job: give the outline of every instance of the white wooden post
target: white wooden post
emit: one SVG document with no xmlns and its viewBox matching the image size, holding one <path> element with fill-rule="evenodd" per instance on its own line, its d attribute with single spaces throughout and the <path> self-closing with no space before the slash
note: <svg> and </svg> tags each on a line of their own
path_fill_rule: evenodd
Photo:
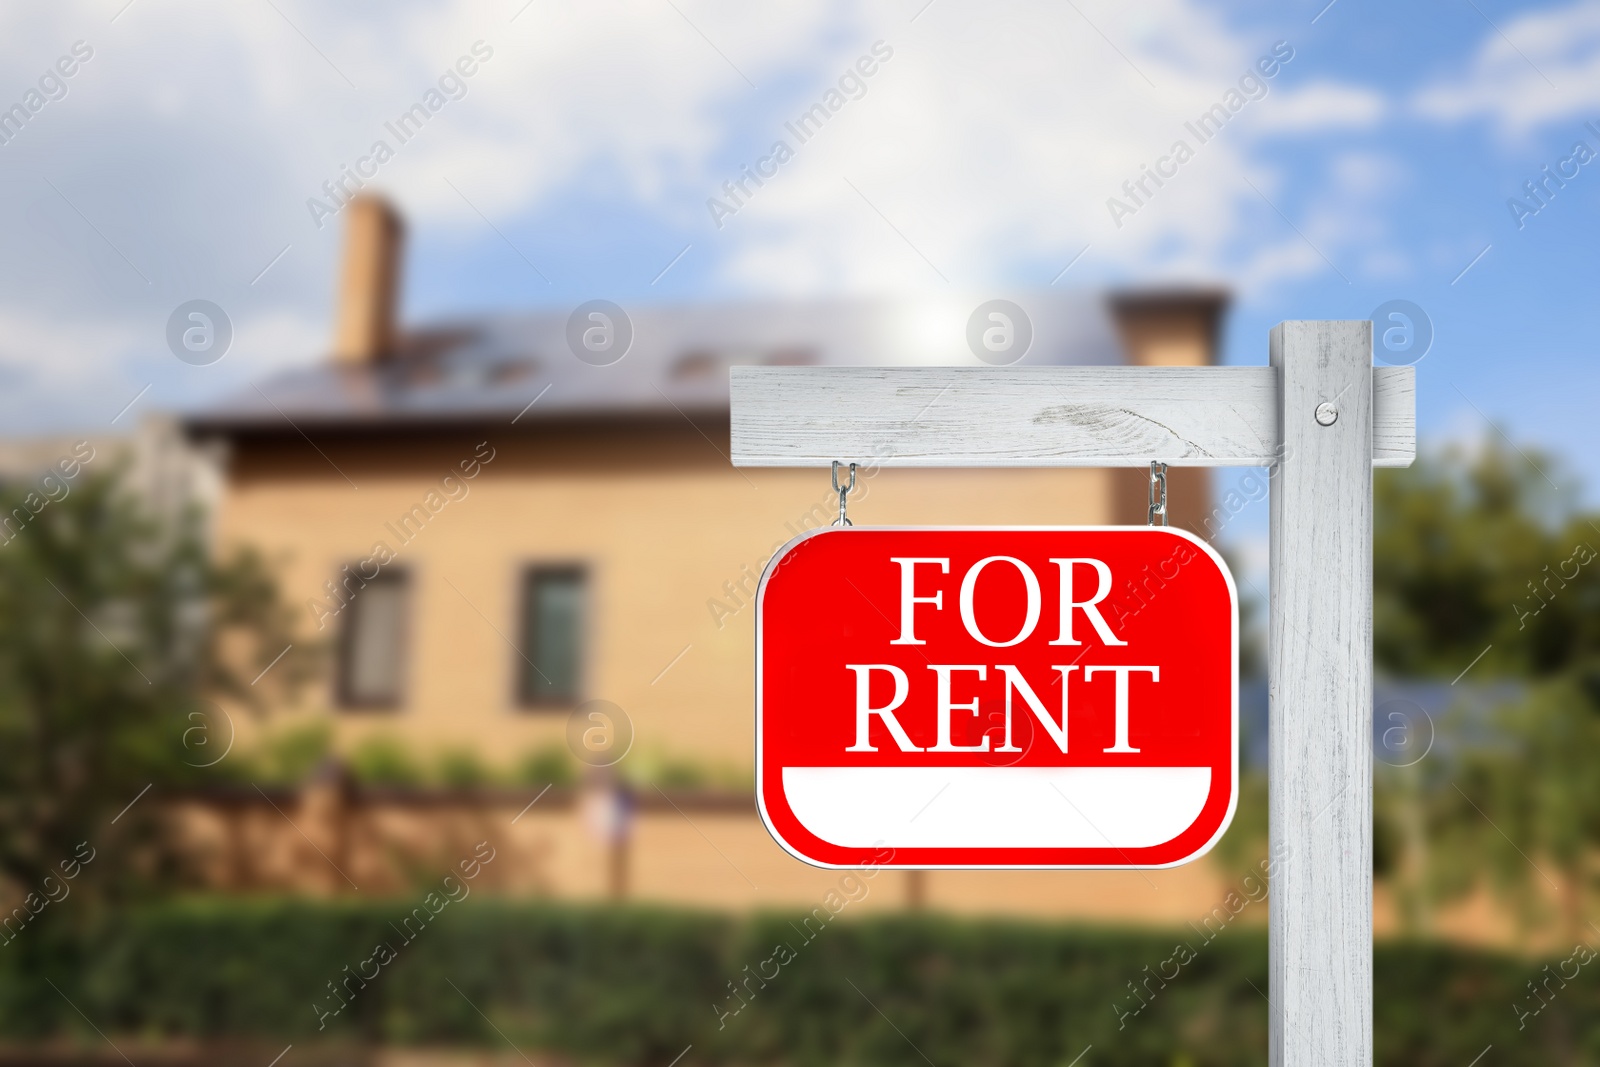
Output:
<svg viewBox="0 0 1600 1067">
<path fill-rule="evenodd" d="M 1276 865 L 1270 882 L 1270 1064 L 1279 1067 L 1321 1064 L 1367 1067 L 1373 1060 L 1372 1017 L 1372 417 L 1371 322 L 1364 321 L 1280 323 L 1271 333 L 1270 362 L 1278 373 L 1282 458 L 1272 482 L 1270 548 L 1269 748 L 1270 838 Z"/>
<path fill-rule="evenodd" d="M 1270 822 L 1274 866 L 1270 908 L 1270 1063 L 1276 1067 L 1371 1067 L 1373 1053 L 1371 907 L 1372 467 L 1408 466 L 1415 457 L 1415 368 L 1372 366 L 1370 321 L 1284 322 L 1272 330 L 1268 367 L 839 368 L 835 367 L 734 367 L 731 372 L 731 453 L 734 466 L 826 467 L 834 460 L 914 467 L 1142 467 L 1157 459 L 1176 466 L 1277 466 L 1271 491 Z"/>
</svg>

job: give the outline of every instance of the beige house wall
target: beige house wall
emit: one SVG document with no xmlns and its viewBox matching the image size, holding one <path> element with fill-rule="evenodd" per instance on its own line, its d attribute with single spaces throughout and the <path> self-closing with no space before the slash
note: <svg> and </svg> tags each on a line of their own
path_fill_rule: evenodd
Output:
<svg viewBox="0 0 1600 1067">
<path fill-rule="evenodd" d="M 753 779 L 754 589 L 765 560 L 796 533 L 833 521 L 837 502 L 824 471 L 735 470 L 726 458 L 726 418 L 632 424 L 602 423 L 318 437 L 315 449 L 297 434 L 234 441 L 215 528 L 221 544 L 253 544 L 277 563 L 285 594 L 299 606 L 303 634 L 332 648 L 339 628 L 323 585 L 382 541 L 411 576 L 407 676 L 402 706 L 386 711 L 337 710 L 331 675 L 262 723 L 236 715 L 244 749 L 267 731 L 317 720 L 333 723 L 336 750 L 347 753 L 373 734 L 396 738 L 426 765 L 451 749 L 470 749 L 489 765 L 506 768 L 537 748 L 565 744 L 567 708 L 525 710 L 515 700 L 520 572 L 531 563 L 581 563 L 588 571 L 591 610 L 585 640 L 583 697 L 610 700 L 628 712 L 637 735 L 625 769 L 644 774 L 670 758 Z M 445 867 L 484 838 L 501 851 L 487 887 L 523 896 L 586 900 L 611 894 L 614 856 L 575 802 L 550 799 L 516 818 L 526 799 L 430 804 L 366 802 L 330 815 L 326 791 L 313 789 L 271 805 L 190 805 L 184 823 L 211 883 L 236 888 L 405 894 L 413 871 Z M 663 903 L 713 908 L 812 907 L 840 877 L 790 858 L 767 834 L 747 801 L 665 802 L 644 785 L 626 849 L 626 896 Z M 1086 524 L 1145 521 L 1142 473 L 1089 470 L 881 470 L 863 470 L 850 512 L 862 524 Z M 954 911 L 1174 923 L 1203 912 L 1224 892 L 1216 870 L 1205 864 L 1159 872 L 886 872 L 875 881 L 866 909 L 920 905 Z M 446 502 L 407 543 L 397 523 L 466 460 L 491 455 L 463 496 Z M 1204 482 L 1173 486 L 1174 519 L 1203 512 Z"/>
<path fill-rule="evenodd" d="M 255 544 L 279 563 L 285 593 L 299 606 L 306 635 L 332 643 L 339 620 L 311 607 L 343 565 L 370 557 L 378 540 L 393 549 L 412 580 L 405 699 L 393 711 L 333 711 L 338 746 L 345 750 L 375 732 L 398 737 L 426 761 L 450 748 L 470 748 L 490 764 L 506 764 L 536 747 L 564 741 L 565 708 L 525 710 L 514 701 L 519 574 L 530 563 L 580 563 L 588 569 L 592 609 L 586 634 L 583 695 L 619 704 L 636 724 L 635 760 L 668 756 L 750 771 L 753 757 L 754 616 L 748 600 L 769 554 L 800 530 L 831 521 L 837 511 L 825 472 L 733 469 L 714 443 L 685 423 L 644 430 L 596 427 L 559 433 L 483 432 L 404 441 L 318 441 L 326 460 L 300 438 L 238 446 L 217 522 L 221 540 Z M 1102 471 L 934 471 L 886 469 L 863 474 L 851 511 L 858 521 L 879 524 L 1074 524 L 1113 522 L 1110 478 Z M 397 522 L 485 439 L 493 455 L 462 498 L 446 503 L 408 544 L 396 536 Z M 331 681 L 311 691 L 299 715 L 326 715 L 335 707 Z"/>
</svg>

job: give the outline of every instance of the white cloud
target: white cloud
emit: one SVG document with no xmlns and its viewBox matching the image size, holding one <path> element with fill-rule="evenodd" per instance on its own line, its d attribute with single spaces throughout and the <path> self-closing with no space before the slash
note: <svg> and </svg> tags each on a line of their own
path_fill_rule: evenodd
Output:
<svg viewBox="0 0 1600 1067">
<path fill-rule="evenodd" d="M 1253 121 L 1254 129 L 1261 132 L 1312 133 L 1333 129 L 1369 129 L 1381 121 L 1387 113 L 1386 99 L 1380 94 L 1368 88 L 1326 81 L 1319 81 L 1298 88 L 1270 95 Z"/>
<path fill-rule="evenodd" d="M 1026 262 L 1041 262 L 1040 285 L 1089 243 L 1093 261 L 1109 272 L 1219 273 L 1247 213 L 1260 207 L 1242 176 L 1250 169 L 1251 132 L 1242 122 L 1206 144 L 1119 229 L 1106 203 L 1182 138 L 1195 141 L 1181 123 L 1219 98 L 1272 42 L 1244 40 L 1203 7 L 1173 0 L 1138 9 L 1096 4 L 1060 5 L 1018 0 L 975 16 L 936 6 L 909 31 L 882 28 L 896 50 L 863 100 L 849 105 L 725 229 L 736 246 L 726 273 L 772 287 L 805 288 L 827 280 L 863 287 L 905 288 L 940 284 L 935 269 L 958 284 L 985 284 Z"/>
<path fill-rule="evenodd" d="M 1348 149 L 1326 161 L 1316 182 L 1301 187 L 1295 228 L 1253 244 L 1232 276 L 1245 293 L 1266 289 L 1285 280 L 1315 275 L 1331 269 L 1342 281 L 1378 278 L 1389 280 L 1411 274 L 1411 257 L 1394 245 L 1395 237 L 1383 208 L 1404 192 L 1411 182 L 1407 168 L 1385 154 Z M 1252 179 L 1275 204 L 1287 204 L 1285 184 L 1261 175 Z"/>
<path fill-rule="evenodd" d="M 56 316 L 31 314 L 15 306 L 0 306 L 0 379 L 30 388 L 75 389 L 90 385 L 105 365 L 124 353 L 131 324 L 92 316 Z"/>
<path fill-rule="evenodd" d="M 577 221 L 600 229 L 631 215 L 689 231 L 729 288 L 769 291 L 919 289 L 985 285 L 1034 272 L 1042 286 L 1086 244 L 1093 247 L 1075 276 L 1219 276 L 1245 264 L 1247 285 L 1325 269 L 1244 181 L 1272 188 L 1262 137 L 1296 126 L 1361 126 L 1382 117 L 1382 100 L 1366 89 L 1323 82 L 1299 89 L 1293 60 L 1272 80 L 1269 98 L 1252 102 L 1118 228 L 1105 203 L 1186 135 L 1182 122 L 1217 102 L 1274 42 L 1237 30 L 1199 0 L 1155 0 L 1143 6 L 1010 0 L 976 9 L 953 3 L 906 0 L 893 9 L 795 0 L 757 7 L 721 0 L 604 0 L 580 6 L 501 0 L 262 4 L 136 3 L 112 20 L 104 2 L 0 7 L 0 70 L 39 71 L 81 38 L 96 54 L 1 154 L 0 342 L 1 363 L 22 347 L 47 370 L 28 371 L 30 405 L 95 412 L 161 367 L 157 392 L 188 396 L 161 338 L 166 316 L 179 302 L 201 296 L 222 303 L 240 326 L 236 349 L 207 381 L 260 374 L 323 350 L 340 227 L 313 225 L 306 201 L 384 138 L 396 152 L 376 177 L 430 238 L 504 253 L 480 213 L 502 228 L 577 198 L 616 207 Z M 879 38 L 895 55 L 719 232 L 705 201 L 759 156 Z M 404 145 L 384 129 L 479 40 L 494 51 L 464 87 Z M 1331 257 L 1347 237 L 1312 212 L 1300 222 Z M 661 266 L 653 250 L 649 263 L 614 264 L 618 278 L 649 278 Z M 0 105 L 27 87 L 0 85 Z M 560 282 L 562 264 L 540 263 Z"/>
<path fill-rule="evenodd" d="M 1600 5 L 1583 0 L 1571 5 L 1526 13 L 1502 23 L 1501 32 L 1487 31 L 1465 75 L 1441 78 L 1418 92 L 1412 104 L 1419 115 L 1451 123 L 1476 118 L 1491 121 L 1504 136 L 1519 136 L 1550 123 L 1588 118 L 1600 104 Z"/>
</svg>

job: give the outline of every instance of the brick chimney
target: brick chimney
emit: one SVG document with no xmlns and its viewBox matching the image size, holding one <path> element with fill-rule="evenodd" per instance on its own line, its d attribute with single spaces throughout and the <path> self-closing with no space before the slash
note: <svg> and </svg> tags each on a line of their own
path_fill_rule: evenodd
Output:
<svg viewBox="0 0 1600 1067">
<path fill-rule="evenodd" d="M 1221 320 L 1230 300 L 1225 289 L 1193 289 L 1119 291 L 1109 297 L 1109 309 L 1129 364 L 1140 366 L 1202 366 L 1216 363 Z M 1202 468 L 1173 468 L 1168 473 L 1168 514 L 1170 523 L 1208 539 L 1216 531 L 1205 526 L 1212 509 L 1209 472 Z M 1111 505 L 1115 524 L 1144 525 L 1148 516 L 1149 473 L 1141 469 L 1117 469 L 1112 472 Z"/>
<path fill-rule="evenodd" d="M 397 336 L 396 312 L 404 232 L 401 216 L 387 200 L 370 194 L 359 194 L 346 205 L 346 242 L 333 347 L 334 362 L 351 365 L 373 364 L 393 355 Z"/>
<path fill-rule="evenodd" d="M 1227 292 L 1219 289 L 1154 289 L 1117 292 L 1109 297 L 1110 310 L 1130 364 L 1147 366 L 1196 366 L 1216 363 L 1220 321 L 1229 301 Z"/>
</svg>

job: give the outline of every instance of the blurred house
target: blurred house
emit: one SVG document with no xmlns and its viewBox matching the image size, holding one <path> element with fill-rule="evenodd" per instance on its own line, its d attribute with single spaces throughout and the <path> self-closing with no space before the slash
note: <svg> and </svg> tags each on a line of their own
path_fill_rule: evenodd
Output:
<svg viewBox="0 0 1600 1067">
<path fill-rule="evenodd" d="M 626 890 L 643 897 L 728 906 L 813 901 L 838 876 L 799 865 L 765 835 L 746 788 L 671 788 L 670 782 L 730 782 L 752 777 L 753 595 L 765 560 L 793 535 L 832 521 L 838 504 L 825 471 L 735 470 L 728 460 L 728 367 L 738 364 L 977 364 L 965 343 L 965 320 L 981 299 L 811 301 L 636 307 L 603 320 L 561 313 L 491 316 L 409 330 L 396 321 L 404 227 L 390 206 L 368 198 L 352 203 L 332 357 L 186 417 L 186 432 L 224 458 L 214 529 L 220 541 L 251 541 L 280 562 L 288 594 L 303 607 L 305 632 L 334 650 L 327 686 L 274 723 L 329 721 L 342 753 L 377 735 L 394 739 L 426 762 L 458 750 L 504 769 L 538 750 L 568 746 L 570 713 L 593 698 L 615 703 L 635 733 L 618 771 L 635 784 L 626 829 L 571 790 L 512 790 L 464 792 L 364 791 L 359 813 L 297 828 L 324 855 L 287 859 L 302 844 L 280 814 L 247 798 L 209 824 L 224 880 L 322 880 L 331 888 L 388 884 L 396 849 L 414 855 L 449 837 L 482 833 L 504 846 L 497 873 L 508 888 L 569 896 Z M 1008 524 L 1144 523 L 1147 483 L 1141 470 L 878 470 L 867 467 L 849 508 L 857 523 Z M 1034 341 L 1021 364 L 1198 364 L 1214 362 L 1225 293 L 1201 289 L 1014 295 L 1032 320 Z M 906 897 L 948 907 L 1188 919 L 1216 890 L 1200 866 L 1167 872 L 896 875 Z M 1209 506 L 1203 471 L 1171 472 L 1172 520 L 1196 528 Z M 304 814 L 356 803 L 336 782 L 311 799 L 282 798 Z M 581 333 L 595 322 L 632 341 L 597 355 L 583 347 Z"/>
<path fill-rule="evenodd" d="M 86 473 L 107 474 L 117 472 L 123 483 L 154 514 L 171 519 L 190 513 L 203 518 L 214 509 L 221 489 L 218 465 L 203 451 L 193 447 L 180 423 L 167 415 L 146 415 L 131 432 L 112 432 L 8 439 L 0 440 L 0 485 L 24 494 L 24 509 L 0 516 L 0 546 L 19 535 L 31 521 L 26 494 L 32 493 L 34 510 L 68 496 Z"/>
</svg>

